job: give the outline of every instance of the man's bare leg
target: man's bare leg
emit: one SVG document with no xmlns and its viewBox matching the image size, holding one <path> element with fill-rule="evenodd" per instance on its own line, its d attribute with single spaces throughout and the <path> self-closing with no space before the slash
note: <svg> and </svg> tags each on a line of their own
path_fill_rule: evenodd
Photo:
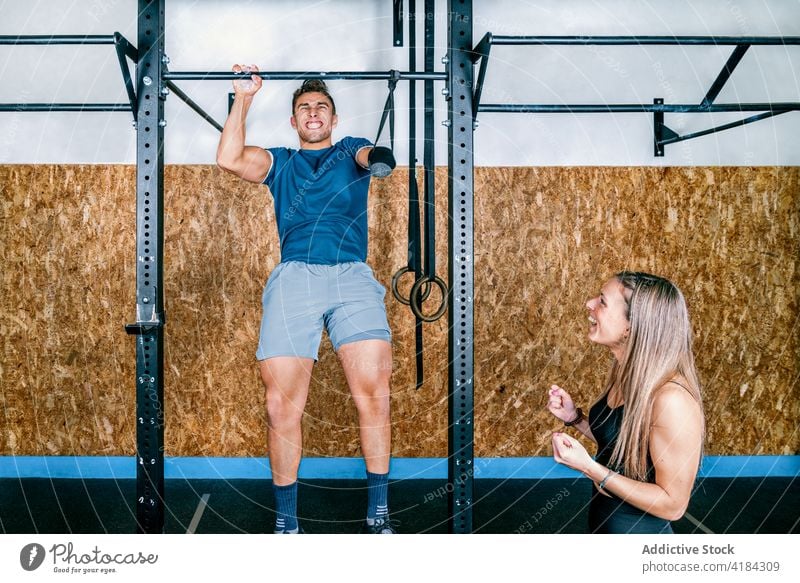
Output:
<svg viewBox="0 0 800 583">
<path fill-rule="evenodd" d="M 307 399 L 314 359 L 294 357 L 275 357 L 260 361 L 260 373 L 266 392 L 269 456 L 278 515 L 275 532 L 294 531 L 297 526 L 296 512 L 297 484 L 297 474 L 302 453 L 302 434 L 301 421 Z"/>
<path fill-rule="evenodd" d="M 390 383 L 392 368 L 392 352 L 390 343 L 382 340 L 365 340 L 341 345 L 338 352 L 358 413 L 360 429 L 361 445 L 367 468 L 368 486 L 368 498 L 367 523 L 372 526 L 377 518 L 388 518 L 387 494 L 389 463 L 391 452 Z"/>
</svg>

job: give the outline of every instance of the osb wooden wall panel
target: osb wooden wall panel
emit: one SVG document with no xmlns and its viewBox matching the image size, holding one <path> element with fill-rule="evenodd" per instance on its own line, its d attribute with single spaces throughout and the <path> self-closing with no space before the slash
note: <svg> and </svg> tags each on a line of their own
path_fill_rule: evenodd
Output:
<svg viewBox="0 0 800 583">
<path fill-rule="evenodd" d="M 544 410 L 546 387 L 558 382 L 587 405 L 601 389 L 610 357 L 587 342 L 585 303 L 611 274 L 623 268 L 648 270 L 673 278 L 686 294 L 695 328 L 697 360 L 704 385 L 709 454 L 796 453 L 798 449 L 800 342 L 798 335 L 798 224 L 800 205 L 800 170 L 793 168 L 490 168 L 476 171 L 476 454 L 482 456 L 549 455 L 548 434 L 556 425 Z M 0 247 L 3 286 L 0 313 L 2 409 L 0 455 L 131 455 L 134 449 L 134 344 L 122 327 L 134 317 L 134 175 L 131 167 L 113 166 L 0 166 L 3 226 Z M 255 364 L 262 287 L 279 257 L 271 201 L 264 188 L 242 183 L 209 166 L 167 167 L 165 197 L 166 403 L 168 455 L 261 456 L 267 451 L 264 399 Z M 388 294 L 386 303 L 395 338 L 392 412 L 395 456 L 441 456 L 447 453 L 446 321 L 426 325 L 426 385 L 414 390 L 413 316 Z M 359 454 L 356 416 L 336 357 L 325 339 L 313 380 L 304 427 L 306 456 Z M 370 263 L 385 286 L 406 257 L 406 173 L 399 170 L 390 180 L 373 183 L 370 212 Z M 446 276 L 446 207 L 442 204 L 437 216 L 439 273 Z M 446 170 L 437 171 L 437 199 L 446 203 Z"/>
<path fill-rule="evenodd" d="M 3 454 L 37 455 L 90 454 L 133 454 L 134 414 L 132 344 L 125 336 L 122 326 L 133 319 L 135 234 L 134 175 L 130 168 L 47 166 L 0 166 L 0 198 L 2 202 L 2 229 L 0 233 L 0 269 L 2 273 L 2 294 L 0 308 L 0 337 L 2 341 L 0 383 L 2 387 L 0 449 Z"/>
<path fill-rule="evenodd" d="M 479 288 L 476 312 L 477 343 L 476 448 L 483 455 L 549 455 L 549 432 L 560 425 L 543 410 L 547 388 L 554 382 L 567 389 L 584 408 L 600 394 L 610 363 L 609 352 L 586 341 L 588 329 L 586 300 L 596 295 L 606 279 L 623 268 L 648 271 L 669 277 L 685 292 L 694 326 L 696 357 L 704 387 L 708 454 L 795 454 L 798 449 L 800 347 L 798 343 L 798 244 L 800 209 L 800 168 L 496 168 L 480 170 L 476 176 L 476 284 Z"/>
</svg>

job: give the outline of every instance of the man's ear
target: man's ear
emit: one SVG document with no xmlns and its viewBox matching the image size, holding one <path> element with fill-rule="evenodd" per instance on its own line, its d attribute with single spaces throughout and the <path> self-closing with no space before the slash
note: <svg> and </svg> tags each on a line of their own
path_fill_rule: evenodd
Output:
<svg viewBox="0 0 800 583">
<path fill-rule="evenodd" d="M 295 116 L 291 116 L 290 119 L 290 123 L 293 129 L 297 130 L 297 125 L 296 121 Z"/>
<path fill-rule="evenodd" d="M 332 129 L 337 127 L 338 123 L 338 115 L 334 114 L 332 118 L 331 125 L 331 127 Z"/>
</svg>

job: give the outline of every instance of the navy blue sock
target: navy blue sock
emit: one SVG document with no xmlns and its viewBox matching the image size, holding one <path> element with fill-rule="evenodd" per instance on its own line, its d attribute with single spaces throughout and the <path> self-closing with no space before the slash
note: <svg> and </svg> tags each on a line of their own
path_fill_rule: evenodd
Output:
<svg viewBox="0 0 800 583">
<path fill-rule="evenodd" d="M 388 505 L 387 501 L 388 493 L 388 473 L 384 474 L 376 474 L 367 472 L 368 501 L 367 518 L 369 522 L 380 516 L 384 516 L 388 514 Z"/>
<path fill-rule="evenodd" d="M 293 483 L 286 486 L 280 486 L 273 484 L 273 489 L 277 513 L 275 531 L 293 530 L 298 527 L 297 516 L 297 480 Z"/>
</svg>

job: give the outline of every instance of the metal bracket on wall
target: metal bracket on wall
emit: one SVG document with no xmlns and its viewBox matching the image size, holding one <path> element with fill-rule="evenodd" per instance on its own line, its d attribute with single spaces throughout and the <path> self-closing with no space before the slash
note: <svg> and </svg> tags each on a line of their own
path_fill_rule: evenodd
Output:
<svg viewBox="0 0 800 583">
<path fill-rule="evenodd" d="M 114 35 L 16 35 L 12 36 L 4 35 L 0 36 L 0 46 L 26 46 L 81 45 L 114 45 L 118 55 L 129 100 L 129 104 L 119 103 L 0 103 L 0 112 L 108 112 L 127 111 L 132 113 L 136 122 L 135 97 L 125 57 L 130 57 L 135 63 L 137 59 L 137 51 L 120 33 L 114 33 Z"/>
<path fill-rule="evenodd" d="M 135 64 L 138 63 L 138 51 L 125 37 L 118 32 L 114 32 L 114 43 L 124 83 L 131 108 L 134 124 L 137 119 L 136 96 L 126 58 L 130 58 Z"/>
<path fill-rule="evenodd" d="M 800 110 L 800 103 L 759 103 L 715 104 L 714 101 L 749 48 L 754 45 L 800 45 L 800 37 L 678 37 L 632 36 L 587 37 L 575 36 L 497 36 L 487 33 L 472 51 L 472 63 L 482 60 L 474 95 L 475 116 L 478 111 L 497 113 L 505 112 L 528 113 L 605 113 L 650 112 L 654 113 L 654 156 L 663 157 L 666 145 L 741 126 L 791 111 Z M 663 99 L 655 99 L 653 104 L 584 104 L 574 105 L 522 104 L 479 104 L 492 45 L 675 45 L 730 45 L 735 47 L 700 104 L 664 104 Z M 690 113 L 735 112 L 757 111 L 762 113 L 729 123 L 685 135 L 679 135 L 664 124 L 664 112 Z"/>
<path fill-rule="evenodd" d="M 194 101 L 173 82 L 169 80 L 164 80 L 164 87 L 170 90 L 180 99 L 201 117 L 221 133 L 223 129 L 223 126 L 207 113 Z"/>
<path fill-rule="evenodd" d="M 679 135 L 667 127 L 663 123 L 663 113 L 661 113 L 661 134 L 656 133 L 656 156 L 663 156 L 664 146 L 670 144 L 695 138 L 744 125 L 793 111 L 793 109 L 781 109 L 768 111 L 739 120 L 704 130 L 683 135 Z M 659 149 L 661 153 L 658 153 Z"/>
<path fill-rule="evenodd" d="M 487 32 L 475 48 L 474 48 L 471 59 L 473 64 L 481 61 L 473 98 L 474 109 L 473 114 L 473 120 L 477 121 L 478 107 L 480 102 L 491 49 L 493 36 L 491 32 Z"/>
<path fill-rule="evenodd" d="M 664 123 L 664 111 L 657 111 L 653 113 L 654 119 L 654 155 L 657 157 L 664 157 L 664 146 L 665 140 L 674 138 L 678 136 L 675 132 L 667 127 Z M 654 99 L 654 104 L 663 104 L 664 100 L 661 98 Z"/>
</svg>

